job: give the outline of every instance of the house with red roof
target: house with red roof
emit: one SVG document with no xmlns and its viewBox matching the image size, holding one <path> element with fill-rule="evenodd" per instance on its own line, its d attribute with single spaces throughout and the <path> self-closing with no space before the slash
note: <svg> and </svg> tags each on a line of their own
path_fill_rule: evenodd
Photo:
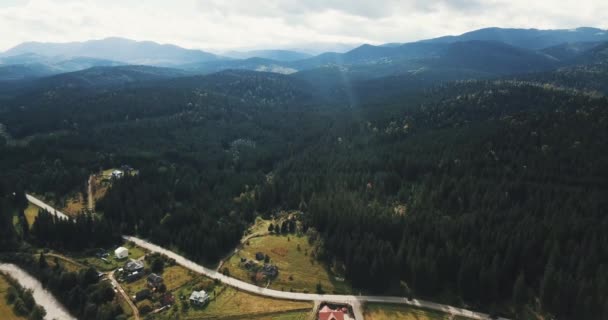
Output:
<svg viewBox="0 0 608 320">
<path fill-rule="evenodd" d="M 349 311 L 345 308 L 340 308 L 334 309 L 330 308 L 327 304 L 319 310 L 318 317 L 319 320 L 345 320 L 345 315 L 347 315 Z M 350 320 L 350 317 L 346 318 Z"/>
</svg>

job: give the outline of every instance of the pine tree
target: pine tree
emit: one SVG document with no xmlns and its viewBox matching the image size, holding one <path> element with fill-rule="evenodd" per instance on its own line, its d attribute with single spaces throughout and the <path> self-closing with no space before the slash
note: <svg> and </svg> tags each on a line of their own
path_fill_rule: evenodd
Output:
<svg viewBox="0 0 608 320">
<path fill-rule="evenodd" d="M 48 267 L 48 263 L 47 263 L 45 255 L 41 252 L 39 256 L 39 268 L 43 270 L 47 268 Z"/>
<path fill-rule="evenodd" d="M 521 272 L 518 277 L 514 285 L 513 290 L 513 295 L 512 299 L 516 309 L 519 317 L 521 316 L 523 309 L 527 301 L 527 289 L 523 272 Z"/>
</svg>

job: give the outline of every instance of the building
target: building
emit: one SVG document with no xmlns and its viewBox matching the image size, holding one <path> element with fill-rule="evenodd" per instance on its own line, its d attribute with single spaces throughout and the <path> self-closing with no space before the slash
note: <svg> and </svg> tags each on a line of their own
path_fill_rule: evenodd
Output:
<svg viewBox="0 0 608 320">
<path fill-rule="evenodd" d="M 248 260 L 248 261 L 244 263 L 244 267 L 249 270 L 257 267 L 258 265 L 257 263 L 252 260 Z"/>
<path fill-rule="evenodd" d="M 133 296 L 133 299 L 137 302 L 151 297 L 151 291 L 148 289 L 143 289 L 135 294 L 135 296 Z"/>
<path fill-rule="evenodd" d="M 114 250 L 116 259 L 124 259 L 128 257 L 129 253 L 128 249 L 123 247 L 119 247 L 115 251 Z"/>
<path fill-rule="evenodd" d="M 129 273 L 124 277 L 125 281 L 129 282 L 133 282 L 139 279 L 143 276 L 143 272 L 137 271 Z"/>
<path fill-rule="evenodd" d="M 152 288 L 157 289 L 163 284 L 163 278 L 157 274 L 155 273 L 150 273 L 152 274 L 148 275 L 147 280 L 148 287 Z"/>
<path fill-rule="evenodd" d="M 325 305 L 319 310 L 318 317 L 319 320 L 343 320 L 350 319 L 349 314 L 348 316 L 348 311 L 345 307 L 341 308 L 333 309 L 327 305 Z"/>
<path fill-rule="evenodd" d="M 144 267 L 144 263 L 142 261 L 130 259 L 130 260 L 126 262 L 123 268 L 126 272 L 130 273 L 135 272 L 139 272 L 143 271 Z"/>
<path fill-rule="evenodd" d="M 160 302 L 163 307 L 168 306 L 175 304 L 175 299 L 173 295 L 171 293 L 167 292 L 161 297 Z"/>
<path fill-rule="evenodd" d="M 268 278 L 274 278 L 277 276 L 278 276 L 279 271 L 277 266 L 269 264 L 266 264 L 262 267 L 261 272 Z"/>
<path fill-rule="evenodd" d="M 189 299 L 192 304 L 201 306 L 208 302 L 209 298 L 208 294 L 203 290 L 199 291 L 193 291 Z"/>
<path fill-rule="evenodd" d="M 121 178 L 124 176 L 124 172 L 120 170 L 116 170 L 112 171 L 112 178 L 120 179 Z"/>
</svg>

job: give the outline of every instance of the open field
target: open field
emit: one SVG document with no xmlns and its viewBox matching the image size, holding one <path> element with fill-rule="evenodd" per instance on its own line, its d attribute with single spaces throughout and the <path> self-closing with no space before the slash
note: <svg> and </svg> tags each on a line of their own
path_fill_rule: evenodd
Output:
<svg viewBox="0 0 608 320">
<path fill-rule="evenodd" d="M 12 306 L 8 305 L 5 298 L 8 289 L 10 285 L 1 273 L 0 276 L 0 314 L 2 320 L 24 320 L 28 318 L 15 315 L 12 309 Z"/>
<path fill-rule="evenodd" d="M 414 308 L 402 305 L 386 304 L 377 304 L 367 304 L 365 307 L 364 316 L 366 320 L 468 320 L 468 318 L 458 316 L 454 317 L 448 314 L 436 311 Z"/>
<path fill-rule="evenodd" d="M 278 265 L 279 270 L 279 276 L 271 282 L 269 288 L 287 291 L 307 292 L 314 293 L 319 282 L 325 292 L 343 294 L 350 293 L 351 289 L 347 283 L 336 281 L 326 266 L 310 257 L 311 248 L 306 236 L 286 235 L 267 235 L 250 239 L 248 245 L 244 245 L 242 249 L 230 258 L 224 266 L 229 268 L 231 276 L 252 283 L 250 272 L 241 266 L 241 258 L 255 261 L 255 253 L 261 252 L 269 256 L 272 264 Z M 257 284 L 265 287 L 265 282 Z"/>
</svg>

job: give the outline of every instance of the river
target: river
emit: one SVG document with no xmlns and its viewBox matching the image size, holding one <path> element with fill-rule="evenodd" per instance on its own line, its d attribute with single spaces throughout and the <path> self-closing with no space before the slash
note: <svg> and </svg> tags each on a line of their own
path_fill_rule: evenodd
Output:
<svg viewBox="0 0 608 320">
<path fill-rule="evenodd" d="M 47 313 L 45 319 L 70 320 L 78 320 L 70 315 L 67 311 L 55 298 L 50 292 L 43 288 L 41 283 L 36 279 L 20 268 L 13 264 L 0 263 L 0 270 L 8 274 L 19 282 L 24 288 L 31 289 L 33 292 L 33 296 L 37 304 L 43 306 Z M 4 299 L 4 297 L 0 297 L 0 298 Z"/>
</svg>

